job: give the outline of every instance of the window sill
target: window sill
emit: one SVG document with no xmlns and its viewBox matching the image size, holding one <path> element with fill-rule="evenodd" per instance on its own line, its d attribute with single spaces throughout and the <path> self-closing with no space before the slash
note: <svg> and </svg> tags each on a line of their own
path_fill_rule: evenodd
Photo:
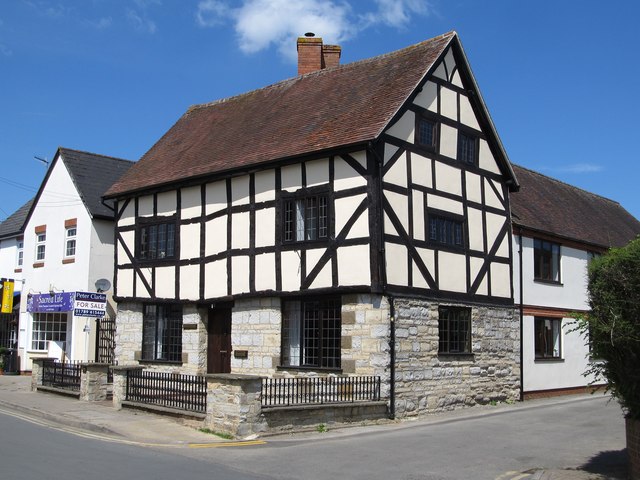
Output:
<svg viewBox="0 0 640 480">
<path fill-rule="evenodd" d="M 560 281 L 546 280 L 544 279 L 534 278 L 534 282 L 543 284 L 550 285 L 563 286 L 563 283 Z"/>
<path fill-rule="evenodd" d="M 62 264 L 68 264 L 75 263 L 75 258 L 66 258 L 62 260 Z"/>
<path fill-rule="evenodd" d="M 33 268 L 41 268 L 45 266 L 44 262 L 38 262 L 33 264 Z"/>
<path fill-rule="evenodd" d="M 438 352 L 438 357 L 451 357 L 457 359 L 463 359 L 467 358 L 470 359 L 474 359 L 476 355 L 472 352 L 462 352 L 458 353 L 452 352 L 453 353 L 443 352 Z"/>
<path fill-rule="evenodd" d="M 22 272 L 22 268 L 16 268 L 15 270 L 14 268 L 14 273 L 20 273 Z"/>
<path fill-rule="evenodd" d="M 566 360 L 565 359 L 561 357 L 537 357 L 533 360 L 537 363 L 539 362 L 542 363 L 562 363 Z"/>
<path fill-rule="evenodd" d="M 325 373 L 342 373 L 342 368 L 327 368 L 307 366 L 276 366 L 277 371 L 315 371 Z"/>
<path fill-rule="evenodd" d="M 151 360 L 147 359 L 148 360 L 138 360 L 138 363 L 142 365 L 151 365 L 155 364 L 168 365 L 183 365 L 183 362 L 179 361 L 160 360 L 158 359 Z"/>
</svg>

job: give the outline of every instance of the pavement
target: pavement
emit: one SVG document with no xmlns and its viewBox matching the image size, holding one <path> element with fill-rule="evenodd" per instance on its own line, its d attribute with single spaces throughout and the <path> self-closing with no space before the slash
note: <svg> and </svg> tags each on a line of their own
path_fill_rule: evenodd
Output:
<svg viewBox="0 0 640 480">
<path fill-rule="evenodd" d="M 150 447 L 183 448 L 212 448 L 262 444 L 278 441 L 278 437 L 271 436 L 264 439 L 251 438 L 238 441 L 223 438 L 216 435 L 199 431 L 195 422 L 190 423 L 184 419 L 128 408 L 116 411 L 110 400 L 99 402 L 80 402 L 77 398 L 53 393 L 31 390 L 31 376 L 0 375 L 0 413 L 19 417 L 25 420 L 59 429 L 75 434 L 107 441 Z M 534 471 L 518 472 L 509 472 L 495 480 L 624 480 L 622 476 L 608 476 L 575 469 L 538 469 Z M 491 414 L 495 415 L 513 408 L 526 408 L 535 403 L 545 402 L 550 403 L 571 401 L 564 397 L 537 400 L 490 410 L 476 407 L 458 412 L 454 418 Z M 387 428 L 398 423 L 350 429 L 352 435 L 356 429 L 363 432 Z M 451 413 L 427 418 L 427 422 L 451 421 L 452 417 Z M 332 428 L 331 433 L 337 436 L 344 435 L 346 429 Z M 301 433 L 299 439 L 309 434 Z M 293 437 L 288 433 L 287 441 Z"/>
</svg>

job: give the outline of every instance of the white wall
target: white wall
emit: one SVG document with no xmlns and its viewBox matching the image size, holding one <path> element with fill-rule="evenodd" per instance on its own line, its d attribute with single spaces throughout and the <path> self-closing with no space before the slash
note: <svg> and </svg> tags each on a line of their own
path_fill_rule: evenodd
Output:
<svg viewBox="0 0 640 480">
<path fill-rule="evenodd" d="M 0 278 L 15 279 L 14 291 L 21 291 L 22 287 L 22 271 L 15 272 L 22 269 L 17 266 L 17 246 L 18 242 L 16 237 L 11 238 L 6 238 L 0 241 Z"/>
</svg>

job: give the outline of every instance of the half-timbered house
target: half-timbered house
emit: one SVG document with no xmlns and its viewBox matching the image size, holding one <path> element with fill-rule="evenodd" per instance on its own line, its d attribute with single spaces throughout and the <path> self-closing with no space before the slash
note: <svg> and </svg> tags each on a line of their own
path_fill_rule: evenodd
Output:
<svg viewBox="0 0 640 480">
<path fill-rule="evenodd" d="M 497 400 L 514 399 L 519 395 L 519 328 L 513 301 L 509 194 L 518 184 L 456 34 L 452 32 L 388 54 L 338 66 L 340 49 L 311 36 L 298 39 L 299 76 L 252 92 L 190 108 L 164 136 L 106 194 L 117 202 L 115 298 L 118 302 L 116 354 L 121 365 L 141 363 L 151 368 L 190 373 L 232 372 L 265 375 L 380 375 L 391 413 L 403 416 Z"/>
</svg>

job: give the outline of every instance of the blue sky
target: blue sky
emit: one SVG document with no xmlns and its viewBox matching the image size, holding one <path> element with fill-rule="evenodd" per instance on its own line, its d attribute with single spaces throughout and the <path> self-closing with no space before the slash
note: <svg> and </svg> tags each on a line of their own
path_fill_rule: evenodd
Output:
<svg viewBox="0 0 640 480">
<path fill-rule="evenodd" d="M 607 2 L 587 0 L 378 0 L 374 1 L 308 0 L 0 0 L 0 221 L 34 195 L 47 169 L 34 156 L 51 159 L 59 145 L 137 161 L 191 105 L 208 102 L 258 88 L 296 75 L 295 38 L 308 30 L 342 47 L 342 64 L 389 52 L 452 30 L 459 34 L 485 100 L 511 161 L 620 202 L 634 216 L 640 219 L 640 150 L 627 151 L 628 142 L 640 136 L 640 63 L 639 2 L 632 0 Z"/>
</svg>

